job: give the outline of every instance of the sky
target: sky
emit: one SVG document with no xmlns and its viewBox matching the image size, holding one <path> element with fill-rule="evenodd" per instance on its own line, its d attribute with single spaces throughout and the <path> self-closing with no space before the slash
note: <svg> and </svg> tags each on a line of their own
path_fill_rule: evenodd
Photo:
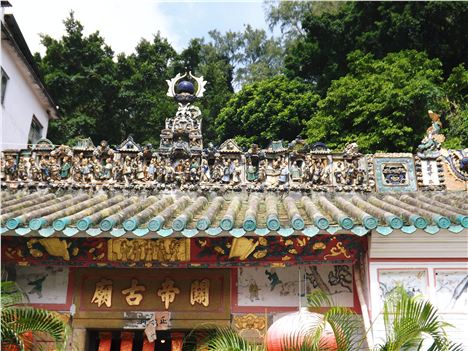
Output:
<svg viewBox="0 0 468 351">
<path fill-rule="evenodd" d="M 269 30 L 265 20 L 263 0 L 242 0 L 232 1 L 210 0 L 199 1 L 195 0 L 87 0 L 10 0 L 12 7 L 7 11 L 14 15 L 32 53 L 39 52 L 44 55 L 45 49 L 40 43 L 40 33 L 47 34 L 55 38 L 60 38 L 64 33 L 63 21 L 73 9 L 75 17 L 83 24 L 85 35 L 99 30 L 106 43 L 111 46 L 115 53 L 125 52 L 127 54 L 134 52 L 135 47 L 141 38 L 151 39 L 158 31 L 168 40 L 177 51 L 182 50 L 188 43 L 191 38 L 200 37 L 207 37 L 210 30 L 217 29 L 222 32 L 229 30 L 239 31 L 243 29 L 245 24 L 250 24 L 255 28 L 261 28 Z"/>
</svg>

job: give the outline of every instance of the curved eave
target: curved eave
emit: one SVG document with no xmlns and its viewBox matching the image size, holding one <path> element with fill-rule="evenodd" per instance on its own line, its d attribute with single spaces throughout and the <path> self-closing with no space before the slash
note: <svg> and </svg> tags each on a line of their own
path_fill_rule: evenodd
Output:
<svg viewBox="0 0 468 351">
<path fill-rule="evenodd" d="M 179 232 L 175 231 L 171 228 L 166 228 L 156 231 L 151 231 L 146 228 L 140 228 L 130 231 L 120 228 L 113 229 L 109 231 L 104 231 L 97 227 L 90 228 L 84 231 L 81 231 L 75 227 L 68 227 L 61 231 L 57 231 L 52 227 L 48 227 L 37 230 L 33 230 L 28 227 L 22 227 L 12 230 L 5 227 L 0 227 L 1 236 L 27 236 L 32 237 L 36 236 L 45 237 L 89 237 L 112 238 L 149 238 L 183 237 L 187 238 L 196 237 L 245 237 L 265 236 L 267 235 L 287 237 L 294 235 L 303 235 L 309 237 L 313 237 L 319 234 L 350 234 L 358 236 L 364 236 L 372 231 L 361 226 L 356 226 L 349 230 L 340 227 L 334 224 L 325 230 L 321 230 L 314 226 L 307 227 L 301 231 L 297 231 L 291 228 L 283 228 L 277 231 L 272 231 L 267 228 L 258 228 L 254 231 L 248 232 L 241 228 L 235 228 L 229 231 L 224 231 L 219 227 L 213 227 L 206 231 L 200 231 L 196 229 L 185 229 Z M 421 230 L 426 233 L 433 235 L 445 230 L 451 233 L 458 234 L 468 234 L 468 230 L 460 225 L 453 225 L 448 228 L 440 228 L 436 226 L 429 226 Z M 396 232 L 401 232 L 407 234 L 414 234 L 418 229 L 413 226 L 404 226 L 400 229 L 394 229 L 388 226 L 380 226 L 373 230 L 382 236 L 386 236 Z"/>
</svg>

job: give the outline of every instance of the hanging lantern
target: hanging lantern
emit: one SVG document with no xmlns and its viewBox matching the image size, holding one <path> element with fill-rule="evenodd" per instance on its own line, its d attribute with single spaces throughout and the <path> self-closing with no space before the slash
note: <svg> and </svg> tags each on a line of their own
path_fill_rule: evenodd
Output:
<svg viewBox="0 0 468 351">
<path fill-rule="evenodd" d="M 318 313 L 311 312 L 306 308 L 302 308 L 297 312 L 289 314 L 279 319 L 272 324 L 268 330 L 266 338 L 267 351 L 282 351 L 299 349 L 307 336 L 312 334 L 323 321 L 323 315 Z M 319 343 L 321 349 L 329 351 L 337 351 L 337 346 L 336 339 L 331 326 L 327 323 L 322 333 Z"/>
</svg>

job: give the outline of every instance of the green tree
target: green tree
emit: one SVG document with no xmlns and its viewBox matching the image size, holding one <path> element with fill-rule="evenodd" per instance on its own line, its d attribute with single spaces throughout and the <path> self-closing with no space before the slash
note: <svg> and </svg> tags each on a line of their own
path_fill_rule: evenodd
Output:
<svg viewBox="0 0 468 351">
<path fill-rule="evenodd" d="M 468 22 L 468 3 L 464 2 L 347 2 L 336 13 L 328 11 L 316 14 L 310 11 L 301 24 L 306 33 L 305 37 L 301 37 L 290 45 L 285 60 L 285 67 L 290 77 L 298 77 L 316 83 L 323 94 L 330 85 L 331 81 L 345 75 L 348 71 L 346 55 L 356 50 L 374 54 L 378 58 L 382 58 L 389 53 L 409 49 L 413 49 L 426 52 L 430 58 L 440 58 L 446 78 L 451 73 L 452 69 L 462 63 L 466 63 L 468 52 L 466 44 L 468 40 L 468 33 L 462 24 Z"/>
<path fill-rule="evenodd" d="M 303 37 L 307 34 L 303 26 L 303 22 L 308 15 L 311 14 L 315 16 L 318 16 L 324 13 L 331 13 L 335 14 L 339 11 L 340 7 L 343 3 L 334 1 L 293 1 L 281 0 L 273 1 L 265 0 L 264 2 L 266 18 L 271 31 L 276 27 L 280 27 L 281 32 L 287 41 Z"/>
<path fill-rule="evenodd" d="M 166 79 L 170 79 L 172 74 L 171 62 L 176 56 L 176 52 L 166 39 L 157 34 L 151 42 L 143 38 L 137 45 L 134 53 L 127 56 L 120 54 L 117 60 L 116 69 L 120 87 L 116 104 L 119 118 L 121 125 L 120 129 L 126 134 L 132 134 L 136 142 L 157 144 L 159 140 L 159 133 L 164 127 L 164 120 L 175 113 L 177 105 L 166 95 L 167 89 Z"/>
<path fill-rule="evenodd" d="M 446 134 L 447 139 L 443 145 L 444 148 L 460 149 L 468 147 L 468 71 L 462 64 L 453 69 L 452 73 L 445 83 L 444 86 L 446 94 L 445 107 L 444 107 L 447 112 L 443 133 Z"/>
<path fill-rule="evenodd" d="M 59 41 L 47 35 L 42 37 L 42 43 L 46 48 L 46 55 L 42 58 L 36 56 L 47 87 L 58 105 L 62 118 L 51 122 L 48 134 L 51 140 L 56 143 L 67 143 L 79 135 L 90 136 L 93 140 L 106 139 L 113 141 L 121 140 L 122 135 L 112 103 L 116 99 L 119 88 L 116 79 L 115 63 L 113 61 L 113 52 L 98 32 L 93 33 L 86 37 L 83 33 L 83 27 L 71 11 L 69 16 L 64 22 L 66 33 Z"/>
<path fill-rule="evenodd" d="M 209 31 L 209 34 L 211 43 L 221 57 L 227 57 L 234 71 L 234 83 L 237 87 L 269 78 L 281 72 L 283 65 L 283 49 L 279 38 L 269 37 L 265 31 L 260 29 L 255 29 L 251 26 L 247 24 L 243 32 L 235 32 L 229 31 L 223 34 L 216 30 Z"/>
<path fill-rule="evenodd" d="M 318 112 L 307 122 L 307 135 L 309 142 L 323 141 L 333 149 L 343 148 L 346 143 L 357 142 L 364 152 L 388 151 L 393 152 L 412 151 L 419 143 L 430 123 L 427 114 L 427 109 L 439 110 L 443 105 L 444 90 L 441 88 L 442 78 L 441 62 L 436 59 L 430 60 L 426 54 L 412 50 L 389 54 L 382 60 L 376 59 L 371 55 L 357 51 L 349 55 L 350 73 L 333 82 L 325 97 L 318 104 Z"/>
<path fill-rule="evenodd" d="M 297 80 L 290 80 L 281 74 L 267 80 L 245 86 L 231 98 L 221 112 L 216 122 L 216 130 L 221 141 L 230 138 L 235 138 L 242 146 L 249 146 L 252 142 L 265 146 L 271 141 L 280 139 L 287 140 L 293 140 L 302 130 L 305 121 L 309 120 L 316 108 L 316 104 L 319 98 L 309 85 Z"/>
<path fill-rule="evenodd" d="M 64 349 L 67 337 L 69 333 L 69 327 L 57 313 L 41 309 L 33 308 L 23 304 L 23 295 L 16 284 L 10 281 L 3 281 L 0 283 L 1 297 L 1 307 L 0 311 L 2 351 L 5 345 L 17 345 L 21 351 L 32 349 L 34 336 L 43 336 L 45 335 L 53 340 L 58 350 Z"/>
</svg>

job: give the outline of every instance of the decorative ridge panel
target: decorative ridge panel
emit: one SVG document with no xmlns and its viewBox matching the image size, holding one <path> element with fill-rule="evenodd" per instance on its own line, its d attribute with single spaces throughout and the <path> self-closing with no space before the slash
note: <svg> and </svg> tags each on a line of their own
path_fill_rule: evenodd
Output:
<svg viewBox="0 0 468 351">
<path fill-rule="evenodd" d="M 334 235 L 319 235 L 312 237 L 293 235 L 285 237 L 278 236 L 232 237 L 178 237 L 142 239 L 137 237 L 133 238 L 97 238 L 21 237 L 2 237 L 2 262 L 17 262 L 22 265 L 60 265 L 82 267 L 98 266 L 107 267 L 220 267 L 279 264 L 285 265 L 309 262 L 352 263 L 364 251 L 366 239 L 344 234 Z"/>
</svg>

